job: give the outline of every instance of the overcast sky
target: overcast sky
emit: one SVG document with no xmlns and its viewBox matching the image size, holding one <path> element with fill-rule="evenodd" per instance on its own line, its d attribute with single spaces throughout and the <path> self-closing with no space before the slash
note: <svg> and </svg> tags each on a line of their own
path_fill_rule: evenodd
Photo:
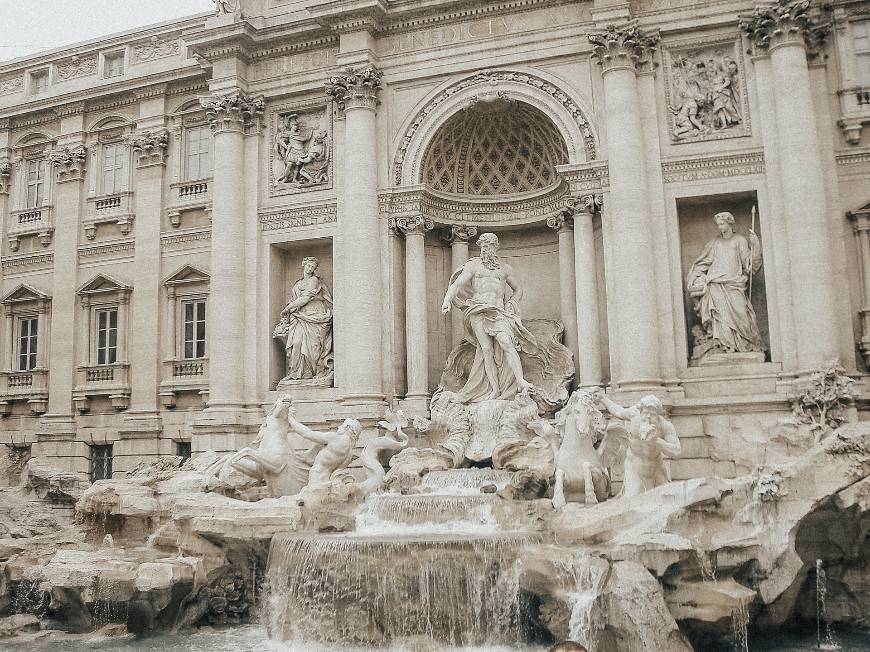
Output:
<svg viewBox="0 0 870 652">
<path fill-rule="evenodd" d="M 0 0 L 2 7 L 0 22 L 0 62 L 50 49 L 177 18 L 214 10 L 214 0 Z"/>
</svg>

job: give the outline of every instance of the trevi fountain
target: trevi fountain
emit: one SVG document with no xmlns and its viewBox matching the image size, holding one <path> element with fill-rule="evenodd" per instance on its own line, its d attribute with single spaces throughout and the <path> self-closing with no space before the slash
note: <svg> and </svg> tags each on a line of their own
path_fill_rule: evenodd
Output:
<svg viewBox="0 0 870 652">
<path fill-rule="evenodd" d="M 0 194 L 3 328 L 0 347 L 0 651 L 358 651 L 675 652 L 870 649 L 870 318 L 870 213 L 865 125 L 869 120 L 867 3 L 518 0 L 468 2 L 218 0 L 212 13 L 0 65 Z"/>
</svg>

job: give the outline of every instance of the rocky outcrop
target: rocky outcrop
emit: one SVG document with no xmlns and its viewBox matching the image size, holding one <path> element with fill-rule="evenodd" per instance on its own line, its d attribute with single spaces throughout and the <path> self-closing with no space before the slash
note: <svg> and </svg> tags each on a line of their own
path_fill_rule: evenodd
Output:
<svg viewBox="0 0 870 652">
<path fill-rule="evenodd" d="M 78 500 L 88 483 L 80 475 L 53 467 L 43 458 L 32 458 L 26 463 L 22 477 L 22 485 L 24 489 L 42 500 L 52 502 L 72 505 Z"/>
</svg>

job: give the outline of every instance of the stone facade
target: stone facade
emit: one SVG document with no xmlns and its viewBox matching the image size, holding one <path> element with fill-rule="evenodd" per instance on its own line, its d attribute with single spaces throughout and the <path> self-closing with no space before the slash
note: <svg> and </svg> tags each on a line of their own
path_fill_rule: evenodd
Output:
<svg viewBox="0 0 870 652">
<path fill-rule="evenodd" d="M 4 318 L 0 344 L 0 440 L 69 470 L 100 477 L 108 453 L 115 475 L 158 455 L 243 448 L 287 373 L 285 344 L 273 335 L 307 258 L 315 257 L 333 308 L 334 372 L 324 384 L 295 379 L 291 390 L 303 420 L 326 427 L 354 415 L 370 434 L 388 401 L 398 400 L 409 414 L 422 414 L 462 331 L 461 319 L 437 310 L 451 275 L 468 258 L 479 231 L 497 232 L 503 256 L 524 282 L 523 317 L 559 320 L 576 365 L 575 386 L 606 386 L 609 398 L 625 406 L 650 393 L 660 396 L 682 441 L 683 456 L 671 463 L 673 478 L 735 473 L 735 463 L 714 446 L 724 429 L 764 429 L 790 413 L 794 383 L 834 357 L 857 382 L 855 407 L 865 412 L 870 341 L 870 135 L 870 95 L 859 33 L 866 33 L 868 2 L 715 3 L 534 0 L 387 7 L 382 3 L 289 2 L 241 0 L 237 8 L 0 65 L 0 286 Z M 758 235 L 764 264 L 747 285 L 764 351 L 692 365 L 697 325 L 685 273 L 715 232 L 712 216 L 731 212 L 736 233 Z"/>
</svg>

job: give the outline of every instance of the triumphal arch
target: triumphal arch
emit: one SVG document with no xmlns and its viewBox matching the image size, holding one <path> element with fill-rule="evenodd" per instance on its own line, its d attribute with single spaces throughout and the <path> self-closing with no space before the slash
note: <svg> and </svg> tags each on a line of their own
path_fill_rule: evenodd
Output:
<svg viewBox="0 0 870 652">
<path fill-rule="evenodd" d="M 736 2 L 520 0 L 475 3 L 288 0 L 217 2 L 214 12 L 0 64 L 0 193 L 3 326 L 0 349 L 0 441 L 27 454 L 51 457 L 55 465 L 100 478 L 162 455 L 238 451 L 253 440 L 265 406 L 290 393 L 302 421 L 326 427 L 354 417 L 370 438 L 388 405 L 425 420 L 445 390 L 467 402 L 524 391 L 551 415 L 574 388 L 603 389 L 615 406 L 655 395 L 680 436 L 682 452 L 671 464 L 672 477 L 728 476 L 751 467 L 753 444 L 800 425 L 800 393 L 811 379 L 840 374 L 858 380 L 848 402 L 851 418 L 865 411 L 870 307 L 870 157 L 866 6 L 859 2 Z"/>
</svg>

